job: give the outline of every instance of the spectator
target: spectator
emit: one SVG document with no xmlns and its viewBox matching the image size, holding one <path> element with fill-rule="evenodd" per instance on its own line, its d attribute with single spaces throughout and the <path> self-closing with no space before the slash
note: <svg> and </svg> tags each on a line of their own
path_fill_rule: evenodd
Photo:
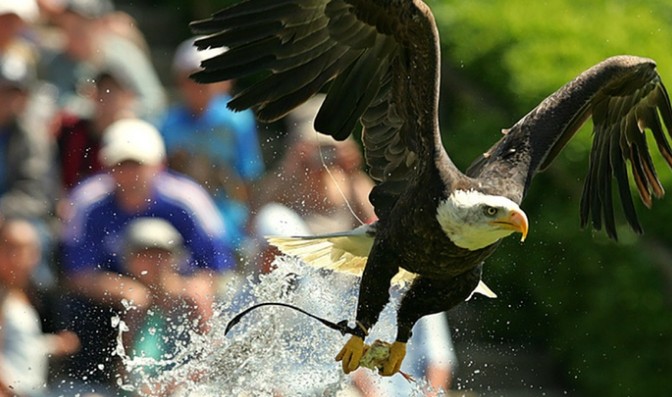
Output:
<svg viewBox="0 0 672 397">
<path fill-rule="evenodd" d="M 44 124 L 29 111 L 31 89 L 36 80 L 34 71 L 29 63 L 19 56 L 8 54 L 0 58 L 0 122 L 0 212 L 10 217 L 22 217 L 30 220 L 39 230 L 43 251 L 42 262 L 35 274 L 42 287 L 49 287 L 55 280 L 48 262 L 53 242 L 53 237 L 50 225 L 54 205 L 53 160 L 53 143 Z"/>
<path fill-rule="evenodd" d="M 63 190 L 67 193 L 83 179 L 103 169 L 98 155 L 102 133 L 106 128 L 116 120 L 135 116 L 134 112 L 137 96 L 123 70 L 111 68 L 103 71 L 95 78 L 95 90 L 93 94 L 94 111 L 92 117 L 83 118 L 75 115 L 65 113 L 61 115 L 56 133 L 59 165 Z"/>
<path fill-rule="evenodd" d="M 0 132 L 0 150 L 2 161 L 0 168 L 0 211 L 6 215 L 21 216 L 36 219 L 46 216 L 51 208 L 51 197 L 49 172 L 53 158 L 51 142 L 44 126 L 34 125 L 26 112 L 31 86 L 35 80 L 34 72 L 24 60 L 16 56 L 8 55 L 0 59 Z"/>
<path fill-rule="evenodd" d="M 201 60 L 214 55 L 213 50 L 197 51 L 191 39 L 179 45 L 175 54 L 173 64 L 174 75 L 182 100 L 169 109 L 162 122 L 160 129 L 165 139 L 169 160 L 169 166 L 192 177 L 209 189 L 225 219 L 234 243 L 238 245 L 244 236 L 249 214 L 249 194 L 250 184 L 262 175 L 264 169 L 257 134 L 255 121 L 251 111 L 233 112 L 225 106 L 230 99 L 231 81 L 204 85 L 199 84 L 190 79 L 189 75 L 199 69 Z"/>
<path fill-rule="evenodd" d="M 9 54 L 18 56 L 30 63 L 35 61 L 36 53 L 35 49 L 22 35 L 28 26 L 37 20 L 39 16 L 39 11 L 37 3 L 33 0 L 4 0 L 0 2 L 0 55 L 5 56 Z"/>
<path fill-rule="evenodd" d="M 57 334 L 43 334 L 40 319 L 33 302 L 34 296 L 29 276 L 40 261 L 40 241 L 37 231 L 30 222 L 16 218 L 4 220 L 0 225 L 0 395 L 41 396 L 46 394 L 48 357 L 52 355 L 56 356 L 74 353 L 79 346 L 78 338 L 73 332 L 63 331 Z"/>
<path fill-rule="evenodd" d="M 181 234 L 186 246 L 187 262 L 193 270 L 189 283 L 194 293 L 189 295 L 194 302 L 201 332 L 212 315 L 216 273 L 233 268 L 234 259 L 224 240 L 225 229 L 220 217 L 208 194 L 197 184 L 191 180 L 164 170 L 165 150 L 159 132 L 148 123 L 137 119 L 122 119 L 109 126 L 104 133 L 100 158 L 107 172 L 92 176 L 72 191 L 70 201 L 71 213 L 66 214 L 63 263 L 69 289 L 78 298 L 72 303 L 74 328 L 81 331 L 83 351 L 72 361 L 71 373 L 79 379 L 85 376 L 102 388 L 115 384 L 116 364 L 110 356 L 114 341 L 114 333 L 109 324 L 112 313 L 123 310 L 122 300 L 127 300 L 141 312 L 146 310 L 152 303 L 150 290 L 138 280 L 128 276 L 120 260 L 123 256 L 123 235 L 125 227 L 135 218 L 152 217 L 166 220 Z"/>
<path fill-rule="evenodd" d="M 249 271 L 267 272 L 271 269 L 273 260 L 279 251 L 265 242 L 265 235 L 297 235 L 329 233 L 348 230 L 375 219 L 375 213 L 367 197 L 373 186 L 373 182 L 363 171 L 363 157 L 357 144 L 351 139 L 340 142 L 315 131 L 313 125 L 315 116 L 324 98 L 318 95 L 290 113 L 287 118 L 290 129 L 287 138 L 290 142 L 284 156 L 276 169 L 268 173 L 258 184 L 254 194 L 255 206 L 259 208 L 257 215 L 251 224 L 252 238 L 245 248 L 245 253 L 257 267 Z M 268 231 L 287 229 L 286 225 L 297 225 L 296 217 L 301 219 L 302 226 L 308 233 L 291 233 L 287 234 L 269 233 Z"/>
<path fill-rule="evenodd" d="M 51 53 L 46 49 L 42 65 L 42 72 L 45 79 L 57 87 L 59 107 L 66 109 L 71 113 L 81 116 L 89 116 L 93 105 L 85 93 L 88 89 L 88 84 L 100 71 L 115 68 L 123 70 L 139 99 L 135 113 L 142 118 L 153 121 L 164 111 L 165 101 L 165 94 L 154 68 L 146 54 L 128 38 L 119 34 L 109 27 L 117 25 L 108 23 L 108 18 L 118 18 L 112 12 L 114 7 L 110 0 L 64 0 L 62 12 L 56 16 L 56 23 L 62 30 L 65 37 L 63 47 Z"/>
<path fill-rule="evenodd" d="M 373 182 L 363 171 L 363 157 L 357 144 L 351 139 L 340 142 L 330 137 L 316 132 L 313 127 L 313 120 L 324 97 L 317 96 L 289 114 L 288 120 L 291 127 L 289 135 L 290 143 L 278 169 L 269 173 L 259 185 L 260 189 L 258 196 L 261 203 L 280 203 L 297 212 L 306 222 L 312 233 L 317 234 L 347 230 L 375 219 L 373 208 L 367 197 L 373 186 Z"/>
<path fill-rule="evenodd" d="M 177 352 L 177 346 L 186 344 L 189 338 L 189 327 L 183 326 L 192 322 L 194 311 L 190 308 L 199 303 L 198 293 L 200 288 L 198 284 L 194 285 L 184 262 L 184 242 L 179 232 L 167 221 L 157 218 L 138 218 L 128 225 L 124 234 L 125 255 L 123 260 L 125 269 L 131 277 L 143 284 L 147 289 L 151 303 L 150 309 L 135 317 L 136 324 L 129 324 L 128 344 L 133 356 L 155 359 L 154 367 L 142 368 L 145 374 L 155 374 L 162 364 L 168 362 L 172 364 Z M 171 390 L 176 385 L 160 384 L 142 384 L 144 396 L 151 395 L 160 390 L 166 391 Z"/>
</svg>

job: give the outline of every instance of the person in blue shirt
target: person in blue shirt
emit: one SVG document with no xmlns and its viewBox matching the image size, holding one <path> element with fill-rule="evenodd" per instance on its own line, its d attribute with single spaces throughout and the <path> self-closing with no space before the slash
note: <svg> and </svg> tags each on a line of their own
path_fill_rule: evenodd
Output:
<svg viewBox="0 0 672 397">
<path fill-rule="evenodd" d="M 50 46 L 42 46 L 40 56 L 40 75 L 56 89 L 54 100 L 59 109 L 80 117 L 90 117 L 94 109 L 92 98 L 82 93 L 88 93 L 93 78 L 106 69 L 116 69 L 124 74 L 130 87 L 138 96 L 133 108 L 135 114 L 154 123 L 166 109 L 166 94 L 154 65 L 142 46 L 142 33 L 136 29 L 131 17 L 125 13 L 116 11 L 112 0 L 60 0 L 61 11 L 53 19 L 54 24 L 63 40 L 54 48 Z M 116 26 L 125 26 L 127 32 L 120 31 Z"/>
<path fill-rule="evenodd" d="M 182 270 L 182 274 L 189 279 L 189 288 L 183 288 L 200 321 L 195 331 L 204 332 L 213 313 L 212 305 L 215 293 L 216 274 L 235 268 L 235 260 L 230 248 L 226 243 L 226 230 L 221 217 L 207 191 L 191 179 L 165 169 L 165 148 L 158 130 L 147 122 L 137 119 L 122 119 L 113 123 L 104 131 L 99 155 L 106 172 L 91 176 L 72 191 L 64 226 L 62 265 L 66 283 L 75 298 L 71 306 L 73 324 L 68 324 L 73 329 L 82 330 L 82 350 L 72 361 L 75 365 L 71 372 L 77 377 L 114 386 L 117 361 L 113 361 L 110 353 L 114 347 L 115 330 L 109 326 L 111 314 L 124 312 L 124 301 L 135 307 L 128 315 L 142 316 L 153 303 L 151 291 L 142 283 L 125 272 L 123 267 L 125 227 L 137 218 L 160 218 L 170 223 L 180 234 L 187 252 L 187 268 Z"/>
<path fill-rule="evenodd" d="M 251 111 L 233 112 L 225 106 L 231 98 L 229 94 L 233 83 L 229 81 L 205 85 L 199 84 L 190 79 L 189 75 L 199 69 L 201 60 L 214 55 L 212 50 L 199 51 L 193 46 L 194 39 L 188 39 L 178 46 L 173 61 L 173 72 L 181 100 L 169 109 L 160 123 L 159 128 L 164 138 L 168 155 L 168 166 L 190 176 L 206 187 L 215 199 L 216 204 L 224 216 L 233 245 L 238 245 L 246 235 L 245 229 L 249 214 L 249 193 L 251 184 L 263 174 L 264 168 L 254 116 Z"/>
</svg>

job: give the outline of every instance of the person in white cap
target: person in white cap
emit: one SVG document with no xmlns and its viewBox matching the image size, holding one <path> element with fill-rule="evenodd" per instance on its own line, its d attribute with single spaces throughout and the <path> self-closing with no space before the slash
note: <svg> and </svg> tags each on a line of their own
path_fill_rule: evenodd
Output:
<svg viewBox="0 0 672 397">
<path fill-rule="evenodd" d="M 71 372 L 86 377 L 90 383 L 95 381 L 114 387 L 114 362 L 109 354 L 114 345 L 114 333 L 109 326 L 110 310 L 123 310 L 123 301 L 128 301 L 140 312 L 145 312 L 152 304 L 152 295 L 145 284 L 130 276 L 123 266 L 125 227 L 136 219 L 150 217 L 164 220 L 179 232 L 184 242 L 186 258 L 185 268 L 189 273 L 191 287 L 183 291 L 193 304 L 199 321 L 197 331 L 204 331 L 213 312 L 212 306 L 215 290 L 216 274 L 234 268 L 235 261 L 231 251 L 225 243 L 225 228 L 218 211 L 207 192 L 192 180 L 164 169 L 165 149 L 160 134 L 150 123 L 137 119 L 121 119 L 109 126 L 104 132 L 99 156 L 106 169 L 103 173 L 92 176 L 72 191 L 68 204 L 71 211 L 67 216 L 64 227 L 62 265 L 67 286 L 82 306 L 73 306 L 72 324 L 65 324 L 74 329 L 81 330 L 82 352 L 71 361 Z"/>
<path fill-rule="evenodd" d="M 181 43 L 177 48 L 173 61 L 173 73 L 180 96 L 180 101 L 169 108 L 159 127 L 166 143 L 169 166 L 194 178 L 209 189 L 226 220 L 234 244 L 238 245 L 246 234 L 245 229 L 249 214 L 250 186 L 264 173 L 264 166 L 256 128 L 256 123 L 252 111 L 234 112 L 226 107 L 233 82 L 227 81 L 215 84 L 198 84 L 188 76 L 199 69 L 203 59 L 217 55 L 221 50 L 197 50 L 192 38 Z"/>
</svg>

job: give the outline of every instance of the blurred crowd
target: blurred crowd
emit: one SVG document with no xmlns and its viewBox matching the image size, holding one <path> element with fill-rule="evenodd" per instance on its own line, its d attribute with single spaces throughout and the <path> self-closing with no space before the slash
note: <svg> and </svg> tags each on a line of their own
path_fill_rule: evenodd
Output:
<svg viewBox="0 0 672 397">
<path fill-rule="evenodd" d="M 162 83 L 149 55 L 149 46 L 130 15 L 116 10 L 111 0 L 0 0 L 0 396 L 133 395 L 119 388 L 124 369 L 118 356 L 113 356 L 118 334 L 110 319 L 122 312 L 129 331 L 122 335 L 126 350 L 158 359 L 187 335 L 169 335 L 168 323 L 185 320 L 200 334 L 208 331 L 214 304 L 228 279 L 270 270 L 276 253 L 262 238 L 268 234 L 321 233 L 348 229 L 376 219 L 367 197 L 373 183 L 364 173 L 360 148 L 354 140 L 337 142 L 316 134 L 311 123 L 319 102 L 310 102 L 288 117 L 285 156 L 270 170 L 262 158 L 256 122 L 251 112 L 233 113 L 226 108 L 235 81 L 199 86 L 188 77 L 199 69 L 201 60 L 218 54 L 213 50 L 197 52 L 190 37 L 174 49 L 171 81 Z M 448 385 L 452 358 L 439 357 L 442 387 Z M 365 378 L 354 383 L 361 395 L 384 395 L 381 391 L 368 394 Z M 449 345 L 446 326 L 438 325 L 443 343 Z M 171 395 L 169 387 L 155 395 Z"/>
</svg>

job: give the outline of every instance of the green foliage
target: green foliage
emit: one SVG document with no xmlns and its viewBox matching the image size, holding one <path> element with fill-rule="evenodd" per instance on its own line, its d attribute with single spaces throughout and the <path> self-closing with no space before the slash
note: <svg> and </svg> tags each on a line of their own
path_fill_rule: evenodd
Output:
<svg viewBox="0 0 672 397">
<path fill-rule="evenodd" d="M 602 232 L 579 229 L 578 206 L 592 138 L 589 125 L 581 131 L 546 173 L 537 177 L 523 206 L 531 219 L 531 232 L 527 243 L 507 242 L 485 268 L 485 281 L 499 293 L 500 299 L 487 302 L 494 330 L 507 338 L 544 343 L 564 363 L 566 378 L 587 395 L 614 396 L 656 395 L 670 388 L 669 375 L 672 371 L 672 291 L 663 276 L 669 272 L 672 237 L 668 232 L 672 217 L 670 198 L 657 202 L 651 212 L 640 206 L 639 213 L 647 234 L 637 237 L 621 222 L 619 243 L 609 241 Z M 656 60 L 663 79 L 672 87 L 672 4 L 668 1 L 608 1 L 570 2 L 559 0 L 532 2 L 523 0 L 443 1 L 429 1 L 438 21 L 442 39 L 444 67 L 442 122 L 445 142 L 456 163 L 463 167 L 498 138 L 499 129 L 510 126 L 545 97 L 582 71 L 608 56 L 623 54 L 646 56 Z M 664 186 L 672 189 L 672 173 L 658 155 L 655 159 Z"/>
</svg>

